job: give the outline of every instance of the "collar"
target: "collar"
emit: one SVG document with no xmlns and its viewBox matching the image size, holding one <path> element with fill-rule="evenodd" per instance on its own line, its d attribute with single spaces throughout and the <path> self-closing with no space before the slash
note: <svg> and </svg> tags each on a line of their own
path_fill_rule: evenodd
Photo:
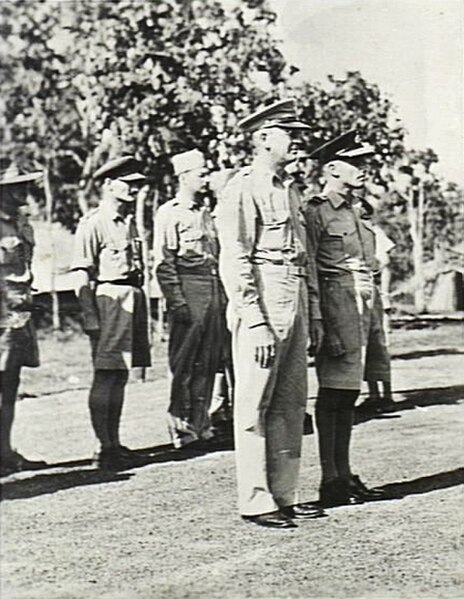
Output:
<svg viewBox="0 0 464 599">
<path fill-rule="evenodd" d="M 254 175 L 264 182 L 272 185 L 279 184 L 283 186 L 285 185 L 286 180 L 284 180 L 273 170 L 268 165 L 257 158 L 255 158 L 252 163 L 251 167 Z"/>
<path fill-rule="evenodd" d="M 333 190 L 328 191 L 323 193 L 329 200 L 331 204 L 334 209 L 338 209 L 344 204 L 350 207 L 350 203 L 347 199 L 347 196 Z"/>
</svg>

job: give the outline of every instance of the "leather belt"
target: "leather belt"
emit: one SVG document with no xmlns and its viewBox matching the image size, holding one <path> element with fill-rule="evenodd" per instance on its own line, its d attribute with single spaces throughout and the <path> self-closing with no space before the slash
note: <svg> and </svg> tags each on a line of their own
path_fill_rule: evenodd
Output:
<svg viewBox="0 0 464 599">
<path fill-rule="evenodd" d="M 307 268 L 303 266 L 299 266 L 288 264 L 283 263 L 283 264 L 274 263 L 270 263 L 255 264 L 256 268 L 267 270 L 275 270 L 276 272 L 285 273 L 289 275 L 303 277 L 308 277 L 308 272 Z"/>
</svg>

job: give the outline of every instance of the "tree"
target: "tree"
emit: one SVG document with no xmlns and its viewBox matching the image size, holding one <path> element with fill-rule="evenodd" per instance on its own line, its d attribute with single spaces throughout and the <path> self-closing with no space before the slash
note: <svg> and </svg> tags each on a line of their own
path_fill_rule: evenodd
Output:
<svg viewBox="0 0 464 599">
<path fill-rule="evenodd" d="M 145 163 L 155 197 L 161 202 L 172 195 L 172 177 L 168 158 L 171 154 L 196 146 L 205 151 L 213 164 L 220 166 L 242 160 L 245 140 L 233 131 L 237 119 L 264 99 L 265 95 L 254 82 L 254 73 L 265 70 L 271 83 L 276 84 L 285 77 L 285 62 L 272 37 L 269 26 L 275 18 L 264 0 L 244 0 L 227 12 L 220 3 L 204 0 L 141 2 L 122 0 L 111 2 L 79 1 L 78 5 L 47 0 L 40 2 L 17 0 L 2 8 L 6 46 L 9 51 L 8 70 L 2 82 L 6 91 L 4 128 L 9 151 L 20 163 L 36 162 L 49 165 L 55 189 L 59 189 L 59 201 L 55 202 L 55 216 L 72 228 L 79 210 L 84 211 L 91 193 L 91 173 L 101 160 L 116 152 L 133 152 Z"/>
</svg>

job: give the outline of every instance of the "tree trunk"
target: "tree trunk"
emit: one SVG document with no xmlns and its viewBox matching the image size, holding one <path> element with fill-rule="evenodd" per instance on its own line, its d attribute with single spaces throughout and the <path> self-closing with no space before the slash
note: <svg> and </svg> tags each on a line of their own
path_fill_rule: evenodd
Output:
<svg viewBox="0 0 464 599">
<path fill-rule="evenodd" d="M 418 190 L 418 203 L 417 210 L 414 206 L 414 190 L 410 190 L 407 195 L 407 211 L 413 245 L 414 290 L 414 302 L 415 308 L 418 313 L 423 313 L 425 309 L 424 278 L 423 263 L 423 229 L 424 207 L 424 198 L 422 186 Z"/>
<path fill-rule="evenodd" d="M 144 188 L 137 194 L 135 219 L 139 237 L 141 240 L 144 275 L 144 291 L 146 299 L 148 336 L 150 347 L 152 342 L 151 329 L 151 316 L 150 293 L 150 285 L 148 261 L 148 246 L 144 221 L 144 216 L 145 202 L 147 195 L 147 188 Z M 140 368 L 140 379 L 145 382 L 146 376 L 146 368 Z"/>
</svg>

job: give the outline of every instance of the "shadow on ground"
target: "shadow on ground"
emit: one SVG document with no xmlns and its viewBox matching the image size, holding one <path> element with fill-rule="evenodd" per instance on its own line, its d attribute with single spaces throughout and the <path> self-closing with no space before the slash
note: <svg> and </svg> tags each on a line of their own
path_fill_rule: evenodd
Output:
<svg viewBox="0 0 464 599">
<path fill-rule="evenodd" d="M 392 359 L 397 360 L 407 360 L 418 359 L 428 357 L 432 357 L 440 355 L 449 355 L 464 354 L 464 351 L 458 348 L 440 348 L 438 349 L 431 349 L 412 351 L 400 353 L 394 352 L 392 355 Z"/>
<path fill-rule="evenodd" d="M 1 485 L 0 501 L 19 499 L 24 499 L 57 492 L 75 487 L 113 482 L 119 482 L 127 480 L 133 476 L 129 471 L 149 465 L 167 462 L 177 462 L 195 458 L 216 452 L 233 450 L 233 437 L 231 431 L 227 431 L 218 438 L 206 443 L 200 443 L 177 450 L 170 444 L 161 445 L 135 450 L 127 468 L 118 472 L 96 469 L 92 464 L 92 460 L 88 459 L 66 461 L 48 464 L 31 472 L 32 476 L 25 478 L 18 478 L 18 474 L 9 476 Z M 41 474 L 36 474 L 39 469 Z"/>
<path fill-rule="evenodd" d="M 126 481 L 133 475 L 125 472 L 102 471 L 95 469 L 89 459 L 50 463 L 40 469 L 40 475 L 36 470 L 31 472 L 31 476 L 27 478 L 16 478 L 20 475 L 12 475 L 4 480 L 2 486 L 1 501 L 30 498 L 80 486 Z M 184 461 L 220 451 L 232 451 L 234 447 L 232 429 L 224 431 L 218 439 L 193 447 L 189 446 L 181 450 L 177 450 L 170 444 L 159 445 L 135 450 L 128 471 L 153 464 Z M 426 407 L 434 405 L 456 404 L 464 398 L 464 385 L 413 390 L 398 392 L 398 394 L 405 399 L 395 402 L 392 412 L 379 414 L 356 408 L 355 425 L 374 419 L 385 419 L 400 418 L 402 410 L 410 410 L 416 407 Z M 397 498 L 406 494 L 423 493 L 438 488 L 464 483 L 464 469 L 450 473 L 444 473 L 404 483 L 396 483 L 387 487 L 389 498 Z M 313 435 L 314 429 L 311 416 L 307 413 L 305 424 L 305 435 Z M 439 484 L 443 485 L 427 489 L 431 485 Z M 417 487 L 426 490 L 414 491 Z"/>
<path fill-rule="evenodd" d="M 409 495 L 414 495 L 428 493 L 432 491 L 458 486 L 464 484 L 464 468 L 457 468 L 457 469 L 433 475 L 420 477 L 409 481 L 388 484 L 378 487 L 385 491 L 387 499 L 400 499 Z"/>
</svg>

